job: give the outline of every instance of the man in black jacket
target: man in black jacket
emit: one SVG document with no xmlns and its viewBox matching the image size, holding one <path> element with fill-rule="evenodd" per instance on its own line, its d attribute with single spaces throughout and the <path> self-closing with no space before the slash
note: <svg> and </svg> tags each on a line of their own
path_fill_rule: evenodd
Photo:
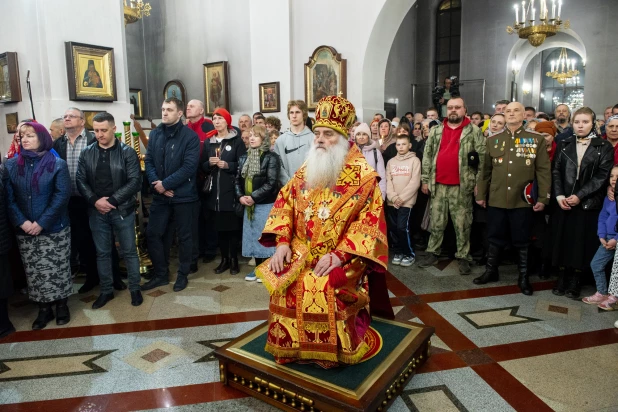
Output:
<svg viewBox="0 0 618 412">
<path fill-rule="evenodd" d="M 148 246 L 154 269 L 154 277 L 142 286 L 142 290 L 149 290 L 169 283 L 169 256 L 175 221 L 178 236 L 178 246 L 179 266 L 174 291 L 181 291 L 187 287 L 192 255 L 192 228 L 197 222 L 195 211 L 195 204 L 198 200 L 197 188 L 195 180 L 200 153 L 200 142 L 196 133 L 182 124 L 181 119 L 184 109 L 184 102 L 175 98 L 169 98 L 162 103 L 162 123 L 150 133 L 148 148 L 145 161 L 148 180 L 155 192 L 150 210 L 149 223 L 147 229 Z"/>
<path fill-rule="evenodd" d="M 114 298 L 113 289 L 112 261 L 113 237 L 115 233 L 122 249 L 127 271 L 132 306 L 139 306 L 143 301 L 140 290 L 139 259 L 137 255 L 135 239 L 135 217 L 136 195 L 141 187 L 141 175 L 138 156 L 134 149 L 116 139 L 114 133 L 116 129 L 114 117 L 110 113 L 102 112 L 94 116 L 93 121 L 95 135 L 97 142 L 89 145 L 81 153 L 79 160 L 76 180 L 79 191 L 89 206 L 89 222 L 97 252 L 97 264 L 101 287 L 100 295 L 92 305 L 93 309 L 101 308 L 109 301 Z"/>
<path fill-rule="evenodd" d="M 76 182 L 79 157 L 83 149 L 96 141 L 94 135 L 85 129 L 85 122 L 84 113 L 78 108 L 70 107 L 65 112 L 63 118 L 66 134 L 54 141 L 53 148 L 68 165 L 72 186 L 72 192 L 68 207 L 71 229 L 71 248 L 79 254 L 80 263 L 86 270 L 86 280 L 84 284 L 79 290 L 79 294 L 88 292 L 99 284 L 96 262 L 96 250 L 89 225 L 87 200 L 80 195 Z M 117 272 L 118 260 L 117 251 L 113 255 L 114 277 L 113 285 L 116 290 L 126 289 L 126 285 L 121 281 Z"/>
</svg>

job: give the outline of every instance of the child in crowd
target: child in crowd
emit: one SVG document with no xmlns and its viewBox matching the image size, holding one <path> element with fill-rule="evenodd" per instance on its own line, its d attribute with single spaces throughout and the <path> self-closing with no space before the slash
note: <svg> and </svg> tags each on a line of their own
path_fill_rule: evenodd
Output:
<svg viewBox="0 0 618 412">
<path fill-rule="evenodd" d="M 606 196 L 604 200 L 603 207 L 599 215 L 597 233 L 601 243 L 591 262 L 591 268 L 593 272 L 597 288 L 597 292 L 593 295 L 582 299 L 584 303 L 595 305 L 604 310 L 613 310 L 615 305 L 618 301 L 616 295 L 618 295 L 618 266 L 615 258 L 612 273 L 612 283 L 613 289 L 611 294 L 608 294 L 608 287 L 606 279 L 605 268 L 608 262 L 614 258 L 618 237 L 615 229 L 618 218 L 615 201 L 610 199 Z M 610 183 L 611 187 L 615 187 L 618 176 L 618 166 L 614 166 L 611 171 L 610 178 Z"/>
<path fill-rule="evenodd" d="M 415 262 L 415 254 L 412 247 L 409 231 L 409 220 L 411 211 L 416 201 L 418 190 L 420 186 L 421 170 L 421 163 L 414 153 L 410 151 L 412 146 L 409 135 L 402 135 L 397 137 L 396 142 L 397 155 L 388 161 L 386 170 L 387 186 L 387 202 L 388 228 L 392 235 L 393 243 L 392 248 L 395 255 L 392 261 L 393 265 L 410 266 Z"/>
<path fill-rule="evenodd" d="M 280 135 L 280 132 L 277 130 L 272 130 L 269 132 L 270 146 L 270 150 L 273 151 L 274 149 L 275 143 L 277 139 Z"/>
</svg>

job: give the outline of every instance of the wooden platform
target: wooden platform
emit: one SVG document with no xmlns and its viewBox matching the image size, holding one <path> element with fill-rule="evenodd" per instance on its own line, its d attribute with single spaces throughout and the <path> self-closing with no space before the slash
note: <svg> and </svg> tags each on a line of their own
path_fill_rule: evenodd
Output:
<svg viewBox="0 0 618 412">
<path fill-rule="evenodd" d="M 383 411 L 387 409 L 414 375 L 417 368 L 426 361 L 434 328 L 413 323 L 374 318 L 371 326 L 382 338 L 379 352 L 357 365 L 341 367 L 325 370 L 313 364 L 301 364 L 279 365 L 274 362 L 273 356 L 263 351 L 266 340 L 267 322 L 261 325 L 216 350 L 214 354 L 220 361 L 220 381 L 285 411 Z"/>
</svg>

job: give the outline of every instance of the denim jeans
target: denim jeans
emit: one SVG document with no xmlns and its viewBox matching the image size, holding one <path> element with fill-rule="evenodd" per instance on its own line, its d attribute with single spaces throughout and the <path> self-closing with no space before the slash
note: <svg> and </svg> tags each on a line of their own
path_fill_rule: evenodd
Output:
<svg viewBox="0 0 618 412">
<path fill-rule="evenodd" d="M 90 226 L 96 248 L 98 272 L 99 272 L 101 294 L 106 294 L 113 293 L 112 250 L 112 241 L 114 234 L 120 245 L 127 270 L 130 291 L 135 291 L 140 290 L 140 285 L 139 260 L 135 240 L 135 214 L 131 213 L 123 218 L 118 210 L 113 210 L 104 215 L 97 212 L 93 213 L 89 218 Z"/>
<path fill-rule="evenodd" d="M 179 203 L 160 202 L 155 200 L 151 205 L 147 233 L 148 249 L 154 268 L 154 277 L 161 279 L 168 276 L 169 256 L 174 230 L 177 229 L 178 243 L 178 257 L 179 263 L 178 274 L 182 276 L 188 276 L 193 252 L 193 228 L 196 224 L 195 207 L 195 202 Z"/>
<path fill-rule="evenodd" d="M 403 207 L 396 208 L 393 206 L 387 206 L 388 229 L 392 234 L 392 249 L 395 254 L 402 254 L 406 256 L 416 257 L 411 243 L 409 229 L 409 221 L 411 213 L 411 208 Z"/>
<path fill-rule="evenodd" d="M 592 260 L 590 265 L 595 279 L 597 290 L 600 294 L 607 295 L 608 293 L 608 288 L 605 270 L 606 265 L 614 258 L 615 250 L 608 250 L 603 247 L 603 245 L 600 245 Z M 606 240 L 610 240 L 612 237 L 606 237 Z"/>
</svg>

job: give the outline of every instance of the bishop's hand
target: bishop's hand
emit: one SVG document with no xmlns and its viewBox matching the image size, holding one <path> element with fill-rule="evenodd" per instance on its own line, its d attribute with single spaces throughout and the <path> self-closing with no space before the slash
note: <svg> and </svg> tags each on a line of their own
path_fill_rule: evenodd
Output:
<svg viewBox="0 0 618 412">
<path fill-rule="evenodd" d="M 290 248 L 288 244 L 282 244 L 277 247 L 275 253 L 271 259 L 269 266 L 270 270 L 275 273 L 279 273 L 279 272 L 283 271 L 285 262 L 286 264 L 291 262 L 292 253 Z"/>
</svg>

